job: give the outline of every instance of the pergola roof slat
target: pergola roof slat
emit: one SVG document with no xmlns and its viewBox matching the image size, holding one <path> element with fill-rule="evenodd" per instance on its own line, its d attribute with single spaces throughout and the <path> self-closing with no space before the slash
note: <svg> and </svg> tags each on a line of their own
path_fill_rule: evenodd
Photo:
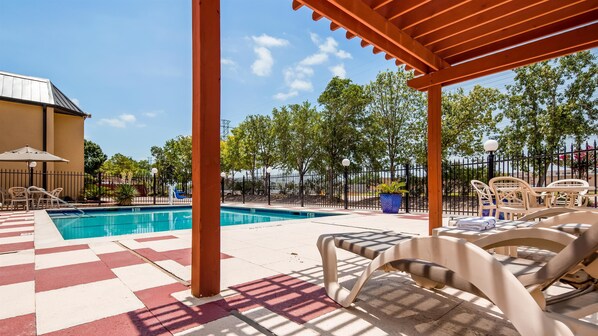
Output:
<svg viewBox="0 0 598 336">
<path fill-rule="evenodd" d="M 598 23 L 583 27 L 507 50 L 467 62 L 429 74 L 412 79 L 408 82 L 409 86 L 419 90 L 425 90 L 430 87 L 441 84 L 447 85 L 456 83 L 532 63 L 569 54 L 578 50 L 588 49 L 598 46 Z"/>
<path fill-rule="evenodd" d="M 462 43 L 451 42 L 452 38 L 446 40 L 439 44 L 429 46 L 445 58 L 452 57 L 461 53 L 475 49 L 519 34 L 538 29 L 550 24 L 590 11 L 597 7 L 590 2 L 581 1 L 562 8 L 556 8 L 541 15 L 531 16 L 527 16 L 524 11 L 517 14 L 527 18 L 516 21 L 511 25 L 501 24 L 501 20 L 495 22 L 494 29 L 488 33 L 475 36 L 475 31 L 462 34 L 472 38 Z M 512 22 L 511 20 L 506 22 Z"/>
<path fill-rule="evenodd" d="M 378 12 L 388 20 L 392 20 L 413 10 L 430 2 L 432 0 L 402 0 L 404 1 L 387 3 L 385 7 Z M 377 9 L 379 8 L 372 7 L 372 9 Z"/>
<path fill-rule="evenodd" d="M 453 64 L 477 57 L 485 55 L 497 50 L 501 50 L 510 46 L 517 45 L 540 38 L 544 36 L 552 35 L 567 30 L 576 25 L 581 26 L 595 21 L 598 16 L 598 9 L 594 9 L 576 16 L 570 17 L 560 21 L 518 34 L 477 48 L 448 58 L 449 63 Z"/>
<path fill-rule="evenodd" d="M 414 38 L 418 39 L 423 35 L 432 33 L 433 32 L 475 16 L 479 15 L 484 12 L 489 11 L 513 0 L 485 0 L 483 1 L 479 1 L 468 3 L 454 9 L 454 11 L 459 11 L 459 15 L 457 17 L 453 11 L 445 12 L 435 17 L 434 20 L 428 20 L 410 28 L 403 30 L 408 34 Z M 525 0 L 518 0 L 523 2 Z"/>
<path fill-rule="evenodd" d="M 455 20 L 449 24 L 439 29 L 422 30 L 419 26 L 415 27 L 412 36 L 426 46 L 445 39 L 461 34 L 466 31 L 474 29 L 518 12 L 537 5 L 548 0 L 519 0 L 506 2 L 466 18 Z"/>
</svg>

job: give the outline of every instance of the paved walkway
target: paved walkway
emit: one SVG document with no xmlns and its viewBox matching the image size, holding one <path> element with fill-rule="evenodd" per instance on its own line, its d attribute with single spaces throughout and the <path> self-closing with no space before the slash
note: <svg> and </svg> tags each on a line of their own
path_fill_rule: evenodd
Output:
<svg viewBox="0 0 598 336">
<path fill-rule="evenodd" d="M 322 276 L 321 262 L 315 243 L 319 234 L 368 230 L 391 230 L 423 235 L 427 233 L 427 215 L 383 215 L 372 212 L 353 212 L 347 215 L 263 224 L 222 227 L 221 294 L 215 297 L 200 299 L 192 298 L 188 286 L 190 275 L 190 230 L 174 231 L 140 235 L 70 241 L 56 240 L 55 229 L 48 222 L 44 211 L 30 212 L 0 212 L 0 335 L 307 335 L 512 335 L 517 333 L 494 306 L 485 300 L 452 290 L 432 291 L 419 288 L 406 276 L 395 273 L 377 273 L 360 295 L 354 307 L 343 309 L 328 298 L 321 286 Z M 350 282 L 367 261 L 348 253 L 340 253 L 342 280 Z"/>
</svg>

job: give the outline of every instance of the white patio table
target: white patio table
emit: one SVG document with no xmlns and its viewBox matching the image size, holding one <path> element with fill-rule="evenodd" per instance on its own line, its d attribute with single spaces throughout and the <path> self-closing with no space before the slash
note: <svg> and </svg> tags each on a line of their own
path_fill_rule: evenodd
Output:
<svg viewBox="0 0 598 336">
<path fill-rule="evenodd" d="M 580 192 L 587 191 L 593 191 L 597 189 L 592 186 L 552 186 L 550 187 L 531 187 L 535 192 L 546 193 L 546 197 L 551 197 L 555 193 L 565 196 L 569 201 L 565 206 L 570 208 L 575 207 L 575 201 L 578 197 Z M 551 204 L 550 199 L 545 204 Z"/>
</svg>

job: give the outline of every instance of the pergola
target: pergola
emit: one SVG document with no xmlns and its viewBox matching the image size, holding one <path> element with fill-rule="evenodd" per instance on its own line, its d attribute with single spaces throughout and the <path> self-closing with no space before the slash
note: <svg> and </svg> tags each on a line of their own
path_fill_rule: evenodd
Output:
<svg viewBox="0 0 598 336">
<path fill-rule="evenodd" d="M 415 72 L 416 77 L 407 83 L 414 89 L 428 92 L 428 193 L 430 217 L 429 230 L 442 225 L 441 126 L 441 88 L 445 86 L 588 49 L 598 46 L 598 0 L 316 0 L 292 0 L 292 8 L 296 10 L 304 6 L 312 10 L 313 20 L 330 19 L 330 30 L 345 29 L 347 39 L 360 38 L 362 47 L 373 46 L 373 54 L 384 53 L 386 58 Z M 192 293 L 196 296 L 209 296 L 219 293 L 220 265 L 219 199 L 212 196 L 218 193 L 219 173 L 220 65 L 220 0 L 193 0 L 193 131 L 193 185 L 200 186 L 193 196 Z"/>
</svg>

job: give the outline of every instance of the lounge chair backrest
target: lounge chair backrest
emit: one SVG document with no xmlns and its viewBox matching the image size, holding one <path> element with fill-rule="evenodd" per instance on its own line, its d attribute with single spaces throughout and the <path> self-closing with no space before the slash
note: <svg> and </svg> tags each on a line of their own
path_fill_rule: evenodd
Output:
<svg viewBox="0 0 598 336">
<path fill-rule="evenodd" d="M 485 205 L 493 205 L 494 203 L 494 193 L 490 187 L 491 186 L 489 186 L 483 182 L 478 180 L 471 180 L 471 184 L 476 192 L 480 204 Z"/>
<path fill-rule="evenodd" d="M 13 187 L 9 188 L 8 192 L 11 198 L 11 199 L 15 200 L 20 199 L 27 199 L 28 197 L 28 193 L 27 188 L 21 187 Z"/>
<path fill-rule="evenodd" d="M 534 227 L 543 227 L 548 228 L 564 224 L 585 224 L 594 226 L 598 226 L 598 212 L 594 211 L 575 211 L 573 212 L 565 213 L 553 216 L 542 220 L 535 224 L 534 223 Z"/>
<path fill-rule="evenodd" d="M 519 279 L 525 286 L 532 285 L 541 285 L 543 289 L 548 287 L 570 271 L 575 269 L 585 260 L 591 260 L 595 259 L 598 248 L 598 225 L 593 225 L 570 244 L 565 247 L 545 264 L 538 272 L 526 274 L 519 277 Z"/>
<path fill-rule="evenodd" d="M 585 187 L 589 187 L 589 183 L 587 181 L 579 179 L 563 179 L 551 183 L 546 186 L 551 187 L 556 186 L 563 187 L 572 186 L 577 187 L 581 186 Z M 557 193 L 553 193 L 551 201 L 553 205 L 559 206 L 563 206 L 569 204 L 569 200 L 567 194 Z M 584 190 L 579 192 L 578 196 L 575 201 L 575 205 L 578 206 L 582 204 L 582 195 L 586 194 L 588 190 Z"/>
</svg>

